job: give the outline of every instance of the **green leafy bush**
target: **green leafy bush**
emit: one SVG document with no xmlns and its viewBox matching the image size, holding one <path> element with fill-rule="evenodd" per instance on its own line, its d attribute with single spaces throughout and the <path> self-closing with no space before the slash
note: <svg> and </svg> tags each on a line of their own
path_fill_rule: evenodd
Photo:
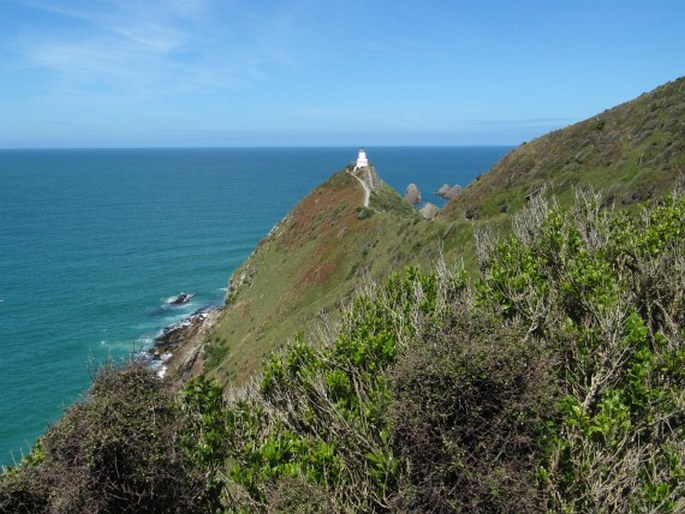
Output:
<svg viewBox="0 0 685 514">
<path fill-rule="evenodd" d="M 596 198 L 591 195 L 581 197 L 571 212 L 540 207 L 519 224 L 517 235 L 494 249 L 483 262 L 484 276 L 478 290 L 481 305 L 501 311 L 506 319 L 525 320 L 533 343 L 547 341 L 556 342 L 557 373 L 560 387 L 556 414 L 548 419 L 549 431 L 545 437 L 546 457 L 541 462 L 539 475 L 549 510 L 561 512 L 671 512 L 683 507 L 683 484 L 680 478 L 684 464 L 682 391 L 685 383 L 682 371 L 685 255 L 685 198 L 675 197 L 640 212 L 616 214 L 600 209 Z"/>
</svg>

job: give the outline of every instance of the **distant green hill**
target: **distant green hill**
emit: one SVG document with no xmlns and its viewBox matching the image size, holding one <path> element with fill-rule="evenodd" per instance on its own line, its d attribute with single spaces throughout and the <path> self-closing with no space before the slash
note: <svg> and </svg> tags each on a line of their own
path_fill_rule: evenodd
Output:
<svg viewBox="0 0 685 514">
<path fill-rule="evenodd" d="M 685 77 L 668 83 L 635 99 L 608 110 L 589 119 L 523 144 L 508 154 L 490 170 L 464 189 L 463 194 L 449 204 L 442 215 L 446 219 L 465 217 L 472 219 L 492 219 L 514 211 L 521 207 L 529 196 L 545 188 L 548 195 L 553 193 L 563 203 L 570 199 L 574 188 L 591 186 L 601 191 L 606 204 L 614 202 L 619 206 L 628 205 L 654 197 L 658 197 L 673 189 L 677 177 L 685 174 Z"/>
</svg>

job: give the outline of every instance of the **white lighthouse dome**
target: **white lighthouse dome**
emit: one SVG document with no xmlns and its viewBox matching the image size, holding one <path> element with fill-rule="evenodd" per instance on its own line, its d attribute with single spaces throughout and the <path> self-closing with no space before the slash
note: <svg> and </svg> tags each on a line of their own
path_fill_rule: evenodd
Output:
<svg viewBox="0 0 685 514">
<path fill-rule="evenodd" d="M 363 147 L 359 149 L 358 156 L 356 163 L 356 168 L 368 167 L 368 160 L 366 154 L 365 147 L 364 149 Z"/>
</svg>

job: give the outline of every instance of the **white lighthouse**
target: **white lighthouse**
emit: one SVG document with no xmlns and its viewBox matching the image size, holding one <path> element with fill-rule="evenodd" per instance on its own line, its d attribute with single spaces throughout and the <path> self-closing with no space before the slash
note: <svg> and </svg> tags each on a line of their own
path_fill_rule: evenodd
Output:
<svg viewBox="0 0 685 514">
<path fill-rule="evenodd" d="M 368 160 L 366 155 L 365 148 L 361 147 L 359 150 L 355 168 L 356 169 L 367 167 L 368 167 Z"/>
</svg>

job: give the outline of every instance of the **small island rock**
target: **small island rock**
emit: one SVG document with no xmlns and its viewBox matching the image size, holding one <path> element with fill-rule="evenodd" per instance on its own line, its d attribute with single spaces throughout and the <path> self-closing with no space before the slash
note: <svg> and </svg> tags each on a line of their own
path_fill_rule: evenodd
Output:
<svg viewBox="0 0 685 514">
<path fill-rule="evenodd" d="M 190 300 L 193 296 L 193 294 L 191 293 L 182 292 L 172 299 L 169 302 L 170 305 L 183 305 L 189 302 Z"/>
<path fill-rule="evenodd" d="M 404 197 L 405 201 L 412 205 L 415 205 L 422 202 L 421 194 L 416 184 L 412 183 L 407 186 Z"/>
<path fill-rule="evenodd" d="M 460 185 L 450 186 L 448 184 L 444 184 L 434 193 L 439 197 L 448 200 L 452 199 L 460 194 L 462 189 Z"/>
<path fill-rule="evenodd" d="M 427 220 L 433 219 L 441 210 L 435 205 L 429 202 L 427 202 L 419 211 L 423 218 Z"/>
</svg>

